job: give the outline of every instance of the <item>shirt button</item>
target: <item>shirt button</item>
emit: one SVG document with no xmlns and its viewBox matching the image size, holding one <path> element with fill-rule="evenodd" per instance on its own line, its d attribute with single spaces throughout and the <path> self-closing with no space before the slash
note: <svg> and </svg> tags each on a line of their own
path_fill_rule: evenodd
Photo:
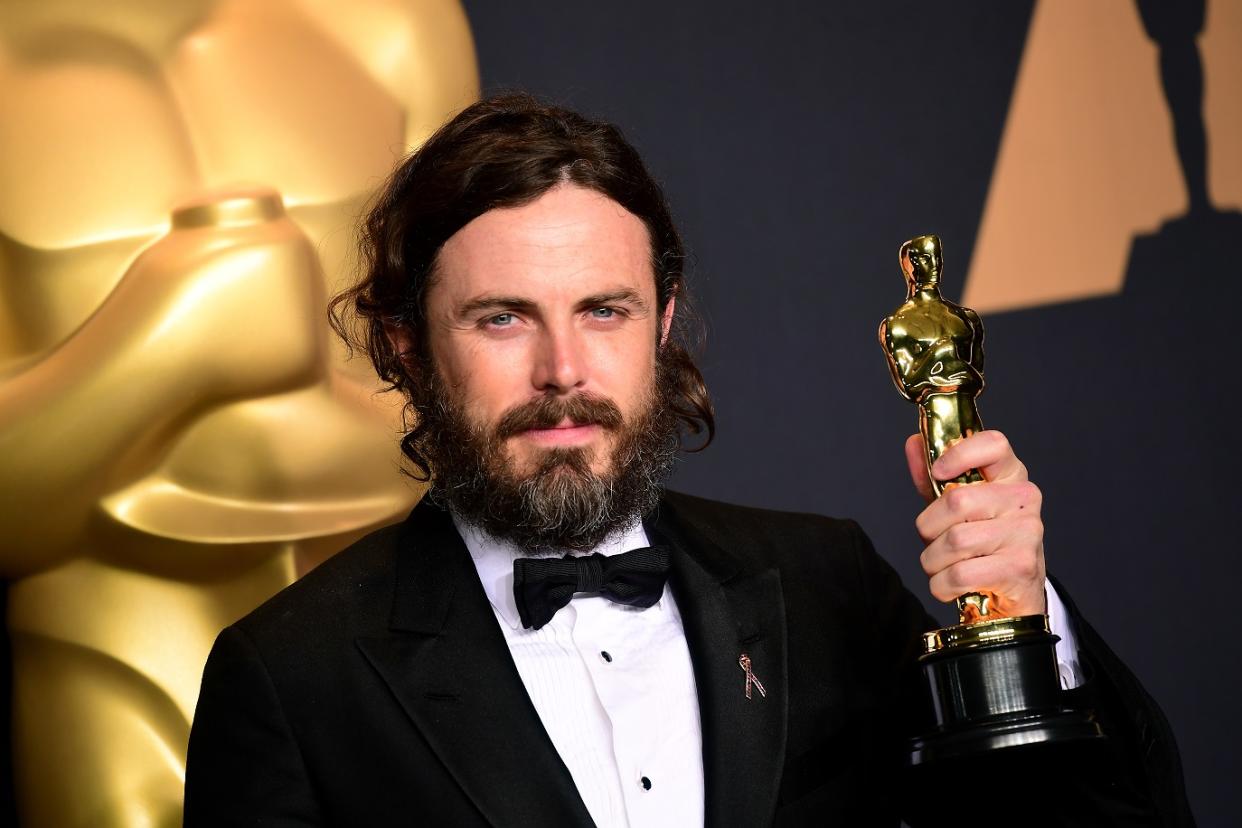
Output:
<svg viewBox="0 0 1242 828">
<path fill-rule="evenodd" d="M 642 776 L 639 781 L 643 789 L 648 791 L 652 788 L 652 783 L 650 779 L 646 776 Z"/>
<path fill-rule="evenodd" d="M 607 663 L 611 663 L 613 660 L 613 658 L 609 652 L 605 651 L 601 651 L 599 655 L 602 660 Z"/>
</svg>

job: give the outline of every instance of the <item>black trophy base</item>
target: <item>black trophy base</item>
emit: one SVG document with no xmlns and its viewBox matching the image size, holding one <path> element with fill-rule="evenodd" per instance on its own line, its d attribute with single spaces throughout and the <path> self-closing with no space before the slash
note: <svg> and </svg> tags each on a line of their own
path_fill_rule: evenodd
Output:
<svg viewBox="0 0 1242 828">
<path fill-rule="evenodd" d="M 935 632 L 938 648 L 920 658 L 929 685 L 935 712 L 936 729 L 912 741 L 909 762 L 918 765 L 1003 749 L 1104 738 L 1091 713 L 1066 707 L 1058 671 L 1055 648 L 1058 637 L 1048 632 L 1043 616 L 1028 616 L 993 622 L 983 622 Z"/>
<path fill-rule="evenodd" d="M 1102 738 L 1101 730 L 1091 714 L 1065 708 L 1057 712 L 1021 718 L 1002 719 L 956 730 L 935 732 L 912 740 L 910 751 L 910 765 L 920 765 L 977 755 L 984 752 L 1010 748 Z"/>
</svg>

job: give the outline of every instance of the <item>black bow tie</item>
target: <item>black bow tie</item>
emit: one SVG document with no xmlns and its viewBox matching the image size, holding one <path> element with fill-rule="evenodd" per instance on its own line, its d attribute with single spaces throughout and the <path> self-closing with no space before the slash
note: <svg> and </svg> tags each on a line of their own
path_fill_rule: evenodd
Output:
<svg viewBox="0 0 1242 828">
<path fill-rule="evenodd" d="M 540 629 L 577 593 L 601 595 L 616 603 L 648 609 L 661 598 L 669 567 L 669 553 L 664 547 L 647 547 L 612 556 L 597 553 L 587 556 L 566 555 L 562 558 L 520 558 L 514 561 L 514 594 L 521 621 L 525 628 Z"/>
</svg>

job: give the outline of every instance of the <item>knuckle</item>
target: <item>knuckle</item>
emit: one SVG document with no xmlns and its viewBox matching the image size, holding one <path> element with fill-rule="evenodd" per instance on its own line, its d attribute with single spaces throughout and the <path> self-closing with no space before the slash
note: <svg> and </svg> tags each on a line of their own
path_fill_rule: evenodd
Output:
<svg viewBox="0 0 1242 828">
<path fill-rule="evenodd" d="M 971 537 L 970 527 L 966 524 L 955 524 L 948 529 L 945 534 L 945 540 L 950 549 L 954 551 L 961 551 L 970 547 Z"/>
<path fill-rule="evenodd" d="M 1025 534 L 1036 544 L 1042 542 L 1044 533 L 1044 526 L 1042 520 L 1035 515 L 1031 515 L 1023 520 L 1022 527 Z"/>
<path fill-rule="evenodd" d="M 953 591 L 946 578 L 937 576 L 930 583 L 930 590 L 933 596 L 938 600 L 944 602 L 950 601 L 957 597 L 957 593 Z"/>
<path fill-rule="evenodd" d="M 1023 552 L 1015 557 L 1011 562 L 1011 570 L 1016 577 L 1022 580 L 1032 580 L 1039 572 L 1038 559 L 1034 552 L 1029 550 L 1023 550 Z"/>
<path fill-rule="evenodd" d="M 1037 514 L 1042 503 L 1042 493 L 1035 484 L 1023 480 L 1009 483 L 1005 489 L 1007 509 L 1016 508 L 1026 514 Z"/>
<path fill-rule="evenodd" d="M 1042 506 L 1043 498 L 1042 492 L 1038 486 L 1027 480 L 1024 484 L 1024 489 L 1023 493 L 1025 501 L 1028 506 L 1037 510 Z"/>
<path fill-rule="evenodd" d="M 963 567 L 958 564 L 946 570 L 943 574 L 943 586 L 947 593 L 949 599 L 955 598 L 967 590 L 965 586 L 968 582 L 962 573 Z"/>
<path fill-rule="evenodd" d="M 1035 580 L 1040 574 L 1040 568 L 1038 564 L 1038 559 L 1033 555 L 1024 559 L 1022 570 L 1022 574 L 1025 580 Z"/>
<path fill-rule="evenodd" d="M 970 487 L 966 486 L 957 486 L 944 493 L 943 498 L 950 513 L 956 516 L 964 514 L 968 509 L 971 498 Z"/>
<path fill-rule="evenodd" d="M 920 537 L 926 542 L 931 541 L 930 532 L 931 519 L 927 515 L 926 509 L 915 518 L 915 528 Z"/>
</svg>

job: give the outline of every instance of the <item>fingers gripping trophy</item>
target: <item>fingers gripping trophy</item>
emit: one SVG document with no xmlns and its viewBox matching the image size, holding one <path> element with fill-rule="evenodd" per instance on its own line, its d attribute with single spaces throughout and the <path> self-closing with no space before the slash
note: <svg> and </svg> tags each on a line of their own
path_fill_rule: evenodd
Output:
<svg viewBox="0 0 1242 828">
<path fill-rule="evenodd" d="M 935 714 L 935 730 L 913 741 L 910 762 L 917 764 L 1005 747 L 1098 737 L 1101 732 L 1090 714 L 1065 707 L 1059 680 L 1053 635 L 1045 615 L 1006 616 L 1004 596 L 989 592 L 963 594 L 956 600 L 960 623 L 924 634 L 923 670 L 930 686 Z M 906 301 L 881 323 L 879 335 L 896 388 L 919 408 L 919 423 L 932 490 L 937 497 L 955 486 L 986 483 L 984 476 L 975 469 L 948 481 L 936 480 L 930 466 L 955 442 L 983 429 L 975 400 L 984 388 L 983 325 L 977 313 L 945 299 L 940 292 L 942 260 L 940 240 L 936 235 L 923 235 L 905 242 L 900 249 L 900 261 L 907 285 Z"/>
</svg>

